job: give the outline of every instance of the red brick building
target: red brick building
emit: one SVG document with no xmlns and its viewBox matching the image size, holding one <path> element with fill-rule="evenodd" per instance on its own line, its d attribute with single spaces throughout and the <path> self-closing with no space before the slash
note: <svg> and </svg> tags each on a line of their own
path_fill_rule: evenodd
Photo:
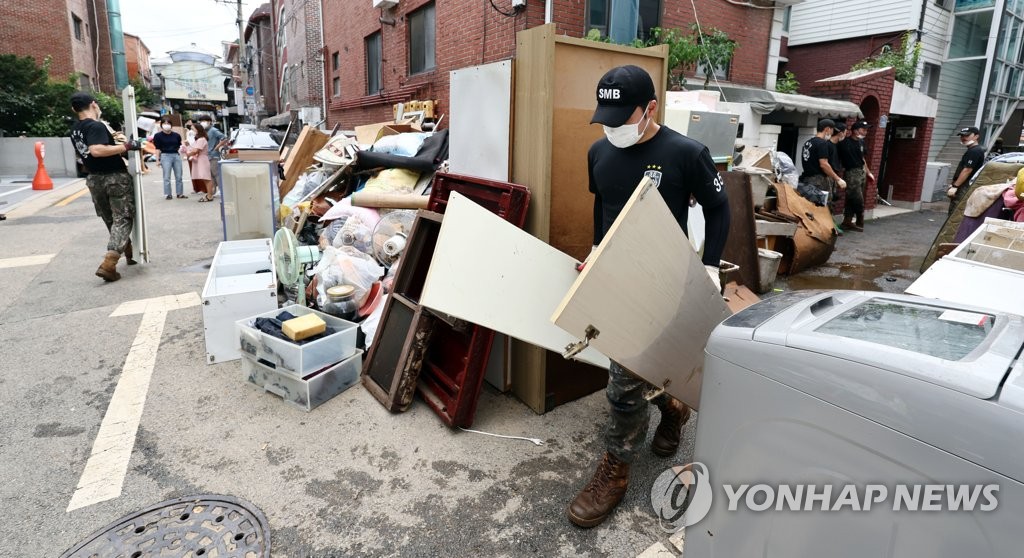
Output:
<svg viewBox="0 0 1024 558">
<path fill-rule="evenodd" d="M 323 108 L 324 96 L 324 57 L 322 49 L 324 28 L 321 17 L 321 3 L 324 9 L 334 4 L 363 4 L 352 0 L 346 1 L 274 0 L 273 4 L 272 23 L 275 34 L 278 62 L 277 72 L 279 88 L 278 108 L 281 112 L 309 107 Z"/>
<path fill-rule="evenodd" d="M 0 41 L 4 53 L 33 57 L 40 65 L 49 56 L 51 60 L 50 76 L 58 80 L 73 74 L 77 75 L 79 86 L 84 89 L 98 89 L 110 93 L 115 92 L 113 69 L 107 13 L 104 2 L 94 2 L 90 0 L 35 0 L 30 2 L 10 1 L 0 2 Z"/>
<path fill-rule="evenodd" d="M 438 99 L 440 113 L 448 112 L 449 71 L 512 58 L 514 54 L 516 32 L 546 23 L 545 1 L 528 0 L 524 9 L 514 10 L 510 0 L 483 2 L 476 0 L 401 0 L 393 9 L 374 9 L 370 0 L 348 0 L 323 2 L 325 81 L 328 126 L 340 123 L 343 128 L 392 119 L 392 104 L 413 99 Z M 712 0 L 641 0 L 640 26 L 645 29 L 655 26 L 687 30 L 694 19 L 694 4 L 703 26 L 719 28 L 739 43 L 726 79 L 739 84 L 764 87 L 773 11 Z M 551 0 L 551 19 L 560 34 L 582 37 L 587 29 L 608 24 L 608 3 L 604 0 Z M 770 7 L 772 3 L 753 0 L 754 4 Z"/>
<path fill-rule="evenodd" d="M 141 39 L 137 36 L 123 32 L 128 79 L 140 79 L 147 87 L 152 87 L 152 71 L 150 63 L 150 50 Z"/>
</svg>

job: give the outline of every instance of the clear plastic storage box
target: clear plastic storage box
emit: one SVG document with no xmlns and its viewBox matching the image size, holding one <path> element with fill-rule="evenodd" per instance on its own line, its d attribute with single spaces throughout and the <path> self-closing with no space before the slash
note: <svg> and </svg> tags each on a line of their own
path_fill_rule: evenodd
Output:
<svg viewBox="0 0 1024 558">
<path fill-rule="evenodd" d="M 242 359 L 242 368 L 245 379 L 260 388 L 278 396 L 285 401 L 306 411 L 310 411 L 359 382 L 362 365 L 362 350 L 357 350 L 355 354 L 345 360 L 330 367 L 305 377 L 299 377 L 268 366 L 245 354 Z"/>
<path fill-rule="evenodd" d="M 273 364 L 277 371 L 303 377 L 321 369 L 351 357 L 357 351 L 357 324 L 299 305 L 291 305 L 279 309 L 236 321 L 240 349 L 243 357 L 247 355 L 256 360 L 261 359 Z M 297 317 L 312 313 L 323 319 L 335 332 L 310 342 L 301 345 L 263 333 L 252 326 L 256 318 L 274 318 L 282 312 L 287 312 Z"/>
</svg>

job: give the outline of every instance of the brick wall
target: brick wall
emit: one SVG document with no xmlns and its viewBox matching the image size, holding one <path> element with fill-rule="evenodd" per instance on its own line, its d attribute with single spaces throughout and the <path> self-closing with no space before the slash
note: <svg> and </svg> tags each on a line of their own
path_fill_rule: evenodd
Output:
<svg viewBox="0 0 1024 558">
<path fill-rule="evenodd" d="M 662 27 L 688 30 L 689 25 L 694 22 L 694 5 L 701 25 L 705 27 L 713 27 L 723 31 L 732 39 L 738 43 L 728 74 L 728 80 L 733 83 L 760 87 L 764 86 L 772 21 L 772 11 L 739 6 L 718 0 L 695 0 L 694 4 L 686 0 L 664 0 L 663 5 Z M 690 84 L 700 84 L 703 80 L 690 80 Z"/>
<path fill-rule="evenodd" d="M 427 4 L 430 0 L 404 0 L 395 8 L 384 13 L 395 25 L 383 24 L 379 21 L 381 11 L 372 9 L 370 0 L 324 2 L 325 81 L 329 108 L 328 125 L 340 123 L 345 130 L 362 124 L 392 119 L 392 104 L 411 99 L 438 99 L 441 113 L 449 113 L 448 98 L 449 72 L 456 69 L 508 59 L 515 55 L 515 32 L 544 24 L 544 1 L 528 0 L 526 9 L 513 17 L 507 17 L 494 10 L 488 2 L 477 0 L 448 0 L 435 3 L 436 26 L 435 69 L 410 77 L 408 67 L 408 15 Z M 771 24 L 771 11 L 740 7 L 716 0 L 696 0 L 702 24 L 722 29 L 739 42 L 729 77 L 735 83 L 763 86 Z M 382 33 L 384 55 L 382 93 L 371 96 L 366 95 L 365 38 L 378 30 Z M 559 33 L 579 37 L 584 34 L 585 0 L 553 0 L 553 20 Z M 694 19 L 690 1 L 664 0 L 662 26 L 686 26 Z M 340 53 L 341 67 L 335 72 L 331 67 L 331 57 L 334 52 Z M 341 95 L 332 95 L 332 83 L 335 76 L 341 79 Z M 504 11 L 510 11 L 510 0 L 495 0 L 495 4 Z"/>
<path fill-rule="evenodd" d="M 305 0 L 278 0 L 273 3 L 275 42 L 282 26 L 286 29 L 286 42 L 278 52 L 278 80 L 289 80 L 285 96 L 280 99 L 281 109 L 297 110 L 302 107 L 312 106 L 317 107 L 322 106 L 323 94 L 323 63 L 320 53 L 321 44 L 320 33 L 321 26 L 319 8 L 320 2 Z M 282 6 L 284 10 L 284 21 L 280 18 Z M 283 71 L 286 64 L 289 72 Z M 365 7 L 370 8 L 369 0 Z M 325 2 L 329 4 L 338 2 Z"/>
<path fill-rule="evenodd" d="M 889 146 L 886 175 L 882 179 L 882 195 L 886 196 L 890 183 L 893 187 L 892 199 L 900 202 L 913 203 L 920 201 L 923 188 L 928 152 L 935 119 L 908 117 L 899 117 L 891 120 L 889 126 L 916 127 L 916 137 L 912 139 L 892 139 Z"/>
<path fill-rule="evenodd" d="M 40 0 L 31 2 L 4 1 L 0 3 L 0 42 L 3 54 L 13 54 L 20 57 L 31 56 L 40 64 L 49 55 L 52 59 L 50 76 L 56 78 L 62 78 L 75 71 L 76 66 L 71 43 L 73 40 L 71 15 L 65 0 Z M 69 3 L 83 4 L 81 11 L 76 7 L 76 13 L 84 22 L 88 21 L 88 12 L 84 10 L 84 0 L 73 1 Z"/>
<path fill-rule="evenodd" d="M 786 53 L 788 60 L 784 69 L 793 72 L 802 87 L 800 92 L 805 93 L 808 85 L 818 80 L 847 73 L 854 64 L 874 54 L 885 44 L 899 44 L 903 33 L 883 35 L 796 46 L 787 46 Z"/>
</svg>

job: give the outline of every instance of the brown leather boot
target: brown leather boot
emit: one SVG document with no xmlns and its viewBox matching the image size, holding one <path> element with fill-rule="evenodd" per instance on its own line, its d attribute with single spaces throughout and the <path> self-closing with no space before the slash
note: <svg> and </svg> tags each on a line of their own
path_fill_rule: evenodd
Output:
<svg viewBox="0 0 1024 558">
<path fill-rule="evenodd" d="M 126 244 L 124 251 L 124 255 L 127 263 L 127 265 L 135 265 L 138 263 L 133 258 L 133 246 L 131 241 L 129 240 Z"/>
<path fill-rule="evenodd" d="M 628 487 L 630 465 L 618 459 L 611 452 L 606 452 L 593 477 L 590 481 L 574 499 L 567 509 L 567 515 L 571 522 L 580 527 L 589 528 L 596 526 L 602 523 L 623 498 Z"/>
<path fill-rule="evenodd" d="M 660 457 L 668 457 L 675 454 L 679 446 L 682 428 L 690 418 L 690 408 L 685 404 L 673 398 L 668 398 L 668 402 L 663 405 L 659 405 L 661 412 L 661 420 L 657 428 L 651 444 L 651 449 L 654 454 Z"/>
<path fill-rule="evenodd" d="M 108 282 L 114 282 L 121 278 L 121 276 L 116 270 L 116 265 L 120 257 L 120 253 L 116 251 L 107 251 L 103 261 L 100 265 L 95 274 Z"/>
</svg>

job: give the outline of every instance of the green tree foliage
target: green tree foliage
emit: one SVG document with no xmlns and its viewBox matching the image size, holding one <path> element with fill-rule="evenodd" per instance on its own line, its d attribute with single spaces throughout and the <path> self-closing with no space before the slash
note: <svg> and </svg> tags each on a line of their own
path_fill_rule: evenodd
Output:
<svg viewBox="0 0 1024 558">
<path fill-rule="evenodd" d="M 5 135 L 21 135 L 49 137 L 67 136 L 75 118 L 70 106 L 70 97 L 78 88 L 77 76 L 72 75 L 63 80 L 49 79 L 49 57 L 40 67 L 32 57 L 18 57 L 14 55 L 0 55 L 0 127 Z M 96 99 L 103 113 L 102 118 L 116 129 L 123 124 L 124 114 L 121 98 L 96 91 L 90 92 Z"/>
<path fill-rule="evenodd" d="M 145 84 L 140 78 L 137 77 L 130 80 L 130 84 L 134 87 L 137 106 L 143 108 L 149 108 L 158 107 L 160 99 L 156 96 L 155 92 L 147 86 Z"/>
<path fill-rule="evenodd" d="M 711 78 L 716 70 L 724 70 L 729 66 L 738 43 L 728 37 L 725 32 L 715 28 L 701 28 L 695 24 L 690 24 L 688 34 L 678 29 L 669 29 L 657 28 L 651 29 L 655 44 L 666 44 L 669 48 L 669 62 L 668 75 L 670 87 L 684 88 L 686 84 L 685 73 L 700 67 L 705 73 L 704 89 L 709 86 Z"/>
<path fill-rule="evenodd" d="M 775 89 L 777 92 L 790 94 L 797 93 L 800 83 L 796 80 L 796 76 L 790 71 L 786 71 L 782 77 L 777 78 Z"/>
<path fill-rule="evenodd" d="M 45 68 L 40 68 L 32 57 L 20 57 L 10 54 L 2 54 L 0 58 L 0 128 L 8 135 L 28 134 L 28 125 L 40 118 L 42 111 L 40 100 L 47 90 L 47 73 Z"/>
<path fill-rule="evenodd" d="M 922 42 L 914 42 L 914 34 L 911 30 L 904 34 L 900 44 L 897 48 L 887 44 L 883 46 L 879 54 L 862 60 L 854 65 L 850 70 L 875 69 L 890 67 L 894 68 L 896 81 L 912 87 L 916 78 L 917 69 L 922 50 Z"/>
</svg>

